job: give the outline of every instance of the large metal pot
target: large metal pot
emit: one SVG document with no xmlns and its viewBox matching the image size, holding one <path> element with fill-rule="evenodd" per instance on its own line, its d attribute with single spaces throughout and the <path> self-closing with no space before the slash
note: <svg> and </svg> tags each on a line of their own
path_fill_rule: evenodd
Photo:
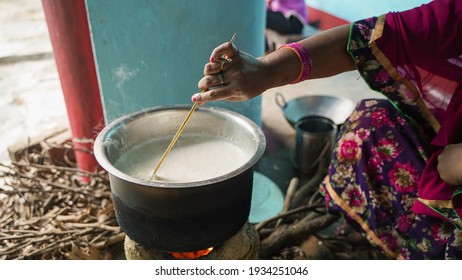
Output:
<svg viewBox="0 0 462 280">
<path fill-rule="evenodd" d="M 174 134 L 191 107 L 178 105 L 176 106 L 160 106 L 145 110 L 120 118 L 103 129 L 96 139 L 94 150 L 97 160 L 109 174 L 117 221 L 126 234 L 133 240 L 148 248 L 171 252 L 183 252 L 196 251 L 220 244 L 236 234 L 246 222 L 249 216 L 253 179 L 253 167 L 263 154 L 266 144 L 263 132 L 257 125 L 242 115 L 221 108 L 197 108 L 180 137 L 187 137 L 191 133 L 209 134 L 224 137 L 249 153 L 248 161 L 237 169 L 223 176 L 195 182 L 179 183 L 163 183 L 135 178 L 118 170 L 114 165 L 118 158 L 134 146 L 157 137 Z"/>
</svg>

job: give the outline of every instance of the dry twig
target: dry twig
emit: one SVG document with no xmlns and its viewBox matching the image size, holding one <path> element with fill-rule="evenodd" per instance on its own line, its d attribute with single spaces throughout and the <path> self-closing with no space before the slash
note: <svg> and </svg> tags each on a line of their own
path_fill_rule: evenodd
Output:
<svg viewBox="0 0 462 280">
<path fill-rule="evenodd" d="M 116 222 L 107 175 L 103 172 L 99 173 L 86 172 L 70 167 L 52 165 L 50 160 L 46 157 L 47 153 L 43 151 L 35 151 L 27 149 L 21 153 L 25 158 L 12 164 L 0 163 L 0 259 L 75 259 L 79 257 L 87 259 L 98 259 L 117 258 L 123 246 L 124 234 Z M 87 183 L 77 180 L 81 176 L 86 176 L 90 178 Z"/>
</svg>

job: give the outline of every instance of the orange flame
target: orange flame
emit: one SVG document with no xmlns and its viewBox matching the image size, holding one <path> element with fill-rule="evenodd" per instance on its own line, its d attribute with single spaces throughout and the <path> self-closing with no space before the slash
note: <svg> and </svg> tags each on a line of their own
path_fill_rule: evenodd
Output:
<svg viewBox="0 0 462 280">
<path fill-rule="evenodd" d="M 193 252 L 172 252 L 171 254 L 174 258 L 179 259 L 195 259 L 208 255 L 213 249 L 213 247 L 210 247 L 206 249 Z"/>
</svg>

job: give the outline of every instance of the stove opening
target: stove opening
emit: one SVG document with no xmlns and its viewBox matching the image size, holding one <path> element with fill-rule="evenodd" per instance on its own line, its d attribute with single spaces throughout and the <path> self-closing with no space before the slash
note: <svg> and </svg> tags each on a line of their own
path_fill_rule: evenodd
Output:
<svg viewBox="0 0 462 280">
<path fill-rule="evenodd" d="M 179 259 L 195 259 L 208 255 L 213 249 L 213 247 L 209 247 L 209 248 L 192 252 L 172 252 L 170 253 L 174 258 Z"/>
</svg>

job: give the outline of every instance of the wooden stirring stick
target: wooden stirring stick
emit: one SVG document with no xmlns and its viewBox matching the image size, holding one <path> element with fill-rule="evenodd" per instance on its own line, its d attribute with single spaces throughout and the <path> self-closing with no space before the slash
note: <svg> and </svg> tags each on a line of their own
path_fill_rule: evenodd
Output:
<svg viewBox="0 0 462 280">
<path fill-rule="evenodd" d="M 161 165 L 165 158 L 173 147 L 183 130 L 192 114 L 194 112 L 198 105 L 198 103 L 194 103 L 194 104 L 183 122 L 173 138 L 163 155 L 159 161 L 156 167 L 153 172 L 153 174 L 151 178 L 151 180 L 155 178 L 156 174 L 156 173 Z"/>
<path fill-rule="evenodd" d="M 192 114 L 196 109 L 198 105 L 197 101 L 192 107 L 185 119 L 174 136 L 172 140 L 155 168 L 151 177 L 151 181 L 152 180 L 154 179 L 159 168 L 168 154 L 171 150 L 175 144 L 180 135 L 184 129 Z M 230 41 L 228 42 L 233 43 L 234 40 L 236 36 L 236 33 L 234 33 Z M 201 91 L 204 92 L 205 90 Z"/>
</svg>

